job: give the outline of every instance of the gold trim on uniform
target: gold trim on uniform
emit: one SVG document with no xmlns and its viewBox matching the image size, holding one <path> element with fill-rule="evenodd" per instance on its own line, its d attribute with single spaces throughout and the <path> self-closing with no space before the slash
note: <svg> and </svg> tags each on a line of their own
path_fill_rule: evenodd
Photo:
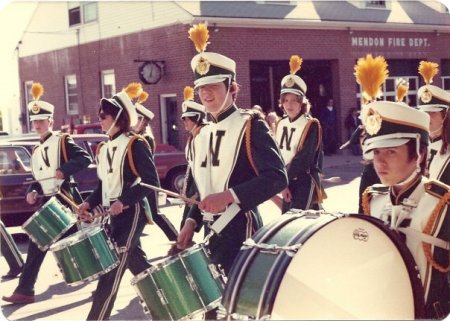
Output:
<svg viewBox="0 0 450 321">
<path fill-rule="evenodd" d="M 427 87 L 421 95 L 420 98 L 422 102 L 427 103 L 431 101 L 433 96 L 431 92 L 430 92 Z"/>
<path fill-rule="evenodd" d="M 40 112 L 40 107 L 35 103 L 31 109 L 32 113 L 36 114 Z"/>
<path fill-rule="evenodd" d="M 369 109 L 368 113 L 367 114 L 365 122 L 364 120 L 366 132 L 370 135 L 373 135 L 377 133 L 381 129 L 382 119 L 381 115 L 376 111 L 372 110 L 374 109 Z"/>
<path fill-rule="evenodd" d="M 206 59 L 204 57 L 200 57 L 200 58 L 197 64 L 196 68 L 196 72 L 202 76 L 208 73 L 210 68 L 210 62 Z"/>
<path fill-rule="evenodd" d="M 284 85 L 284 86 L 289 87 L 293 87 L 295 84 L 295 82 L 293 78 L 291 77 L 289 77 L 286 81 Z"/>
</svg>

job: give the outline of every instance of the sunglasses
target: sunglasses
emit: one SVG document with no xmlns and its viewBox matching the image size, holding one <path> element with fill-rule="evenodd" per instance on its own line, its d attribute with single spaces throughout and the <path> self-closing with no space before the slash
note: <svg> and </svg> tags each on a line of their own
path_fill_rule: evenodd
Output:
<svg viewBox="0 0 450 321">
<path fill-rule="evenodd" d="M 106 112 L 101 112 L 98 114 L 98 118 L 102 120 L 105 120 L 108 114 L 104 113 Z"/>
</svg>

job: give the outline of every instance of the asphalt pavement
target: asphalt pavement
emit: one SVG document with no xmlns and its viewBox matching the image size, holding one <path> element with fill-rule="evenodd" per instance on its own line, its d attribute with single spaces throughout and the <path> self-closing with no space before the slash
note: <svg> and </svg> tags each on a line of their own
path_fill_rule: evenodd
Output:
<svg viewBox="0 0 450 321">
<path fill-rule="evenodd" d="M 36 303 L 24 305 L 14 305 L 1 301 L 0 308 L 4 318 L 8 320 L 60 320 L 85 320 L 91 305 L 91 296 L 96 286 L 96 281 L 89 282 L 73 287 L 66 285 L 58 268 L 54 257 L 52 253 L 48 253 L 45 258 L 36 285 Z M 324 203 L 325 210 L 332 212 L 354 213 L 357 208 L 357 194 L 359 182 L 359 174 L 361 170 L 361 157 L 345 154 L 324 157 L 324 177 L 341 177 L 341 181 L 336 183 L 326 183 L 325 186 L 328 197 Z M 151 320 L 150 316 L 144 313 L 137 296 L 135 287 L 130 284 L 134 276 L 127 270 L 122 280 L 110 320 Z M 154 225 L 147 225 L 142 240 L 142 245 L 149 259 L 165 256 L 171 245 L 160 229 Z M 279 217 L 280 211 L 271 201 L 267 201 L 260 206 L 264 224 Z M 162 213 L 168 217 L 175 226 L 179 227 L 183 208 L 178 205 L 169 205 L 161 208 Z M 17 285 L 18 279 L 0 281 L 0 295 L 10 295 Z M 25 259 L 28 241 L 22 236 L 22 241 L 18 243 L 19 248 Z M 0 276 L 9 271 L 6 262 L 2 256 L 0 262 Z M 196 234 L 194 241 L 200 244 L 203 240 L 203 232 Z M 19 226 L 15 228 L 9 228 L 10 232 L 15 233 L 22 231 Z"/>
</svg>

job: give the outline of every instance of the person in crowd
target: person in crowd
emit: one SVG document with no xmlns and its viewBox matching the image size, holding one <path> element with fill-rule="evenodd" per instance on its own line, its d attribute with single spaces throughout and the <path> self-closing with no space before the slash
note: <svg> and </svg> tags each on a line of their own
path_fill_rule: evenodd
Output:
<svg viewBox="0 0 450 321">
<path fill-rule="evenodd" d="M 357 108 L 354 108 L 350 109 L 348 114 L 344 122 L 345 128 L 346 128 L 348 133 L 348 137 L 350 141 L 350 145 L 349 146 L 351 150 L 353 155 L 358 156 L 362 155 L 361 147 L 359 139 L 357 140 L 351 140 L 353 133 L 357 130 L 360 125 L 359 112 Z"/>
<path fill-rule="evenodd" d="M 434 85 L 431 85 L 433 77 L 438 73 L 439 64 L 427 61 L 421 61 L 419 67 L 419 71 L 426 84 L 418 89 L 418 96 L 420 100 L 419 109 L 429 114 L 430 118 L 430 137 L 431 141 L 428 165 L 428 172 L 429 178 L 438 180 L 446 184 L 450 184 L 450 117 L 449 113 L 450 99 L 450 93 Z"/>
<path fill-rule="evenodd" d="M 154 116 L 153 112 L 146 108 L 143 104 L 148 99 L 148 92 L 142 91 L 135 104 L 138 117 L 138 124 L 133 128 L 135 133 L 144 137 L 149 145 L 153 159 L 156 151 L 156 141 L 150 123 Z M 170 241 L 177 241 L 178 232 L 168 218 L 156 208 L 150 208 L 150 205 L 147 199 L 145 199 L 145 207 L 149 221 L 153 221 L 164 233 Z M 152 204 L 157 206 L 157 202 Z"/>
<path fill-rule="evenodd" d="M 203 224 L 210 237 L 208 246 L 211 253 L 210 260 L 215 264 L 220 266 L 227 276 L 244 241 L 261 227 L 262 221 L 256 207 L 285 188 L 287 184 L 287 179 L 284 164 L 276 144 L 265 121 L 258 114 L 248 109 L 239 109 L 235 103 L 238 92 L 238 86 L 236 82 L 236 62 L 223 54 L 205 51 L 209 37 L 207 26 L 201 23 L 192 27 L 189 31 L 189 36 L 199 53 L 191 61 L 191 66 L 195 79 L 194 84 L 202 104 L 210 116 L 211 122 L 202 128 L 192 141 L 191 170 L 200 199 L 198 206 L 202 215 L 192 206 L 178 239 L 178 248 L 185 248 L 189 246 L 196 228 Z"/>
<path fill-rule="evenodd" d="M 440 182 L 428 179 L 424 174 L 426 168 L 429 139 L 429 116 L 424 112 L 411 107 L 401 102 L 375 101 L 381 86 L 388 76 L 387 63 L 383 57 L 368 55 L 358 60 L 355 70 L 357 81 L 367 92 L 371 100 L 362 110 L 362 121 L 368 136 L 364 142 L 363 148 L 364 158 L 373 159 L 375 170 L 382 183 L 368 188 L 364 194 L 363 202 L 364 212 L 383 221 L 402 236 L 418 267 L 424 291 L 425 319 L 442 319 L 449 314 L 450 291 L 448 279 L 449 265 L 450 217 L 448 202 L 450 198 L 450 187 Z"/>
<path fill-rule="evenodd" d="M 337 150 L 337 114 L 336 110 L 334 106 L 334 99 L 329 99 L 326 106 L 322 110 L 319 117 L 320 122 L 323 129 L 323 145 L 324 155 L 329 156 L 335 154 Z"/>
<path fill-rule="evenodd" d="M 320 161 L 322 150 L 322 133 L 320 124 L 318 120 L 309 115 L 310 106 L 306 96 L 307 87 L 305 83 L 296 73 L 301 68 L 302 60 L 299 56 L 295 55 L 290 58 L 290 74 L 283 78 L 281 84 L 281 91 L 280 102 L 285 113 L 284 117 L 280 119 L 276 126 L 275 136 L 287 169 L 289 184 L 282 192 L 283 203 L 282 208 L 282 212 L 284 213 L 291 209 L 299 209 L 303 210 L 312 209 L 319 209 L 322 202 L 322 191 L 320 177 Z"/>
<path fill-rule="evenodd" d="M 186 86 L 183 91 L 184 99 L 182 106 L 182 113 L 181 118 L 183 121 L 185 129 L 189 134 L 185 150 L 186 158 L 188 162 L 182 193 L 183 196 L 199 201 L 199 197 L 195 187 L 191 168 L 193 159 L 193 141 L 203 126 L 207 125 L 206 118 L 206 111 L 204 106 L 195 102 L 194 99 L 194 90 L 191 86 Z M 192 204 L 187 203 L 184 208 L 183 215 L 180 226 L 180 230 L 184 225 L 185 221 L 192 207 Z M 196 230 L 197 231 L 202 227 L 199 225 Z"/>
<path fill-rule="evenodd" d="M 33 100 L 28 105 L 30 119 L 34 128 L 40 139 L 39 143 L 33 150 L 31 161 L 32 174 L 36 182 L 32 183 L 27 190 L 26 199 L 27 204 L 32 205 L 36 204 L 39 199 L 43 205 L 54 196 L 63 204 L 70 206 L 59 194 L 63 194 L 77 204 L 81 203 L 82 199 L 72 175 L 90 165 L 92 160 L 88 153 L 76 144 L 68 134 L 57 134 L 52 131 L 54 107 L 53 105 L 40 99 L 44 92 L 44 87 L 39 83 L 33 83 L 31 90 Z M 35 301 L 35 292 L 34 288 L 40 268 L 47 252 L 40 249 L 37 244 L 30 240 L 27 253 L 27 257 L 20 276 L 18 285 L 11 296 L 2 296 L 3 301 L 19 304 L 31 303 Z M 75 224 L 64 234 L 62 238 L 77 231 Z"/>
<path fill-rule="evenodd" d="M 79 207 L 77 213 L 80 217 L 89 217 L 86 212 L 100 204 L 109 212 L 110 237 L 117 247 L 119 256 L 118 266 L 110 271 L 100 276 L 93 297 L 93 301 L 87 319 L 92 320 L 104 320 L 109 318 L 118 292 L 120 283 L 124 273 L 127 267 L 135 276 L 150 267 L 145 254 L 140 245 L 140 238 L 147 222 L 147 218 L 144 209 L 144 199 L 147 198 L 152 208 L 156 208 L 156 202 L 155 193 L 140 183 L 158 186 L 159 182 L 152 155 L 147 143 L 142 137 L 129 131 L 137 122 L 137 115 L 136 108 L 132 100 L 140 95 L 142 88 L 139 83 L 132 83 L 109 99 L 101 98 L 98 114 L 102 129 L 109 136 L 109 140 L 97 148 L 97 170 L 99 181 L 98 186 L 86 200 Z"/>
<path fill-rule="evenodd" d="M 1 253 L 4 257 L 9 267 L 9 271 L 0 278 L 3 280 L 8 280 L 16 278 L 21 272 L 24 264 L 24 261 L 20 252 L 13 238 L 6 228 L 3 222 L 0 220 L 0 243 Z"/>
<path fill-rule="evenodd" d="M 268 124 L 270 129 L 271 129 L 273 133 L 275 133 L 276 125 L 280 118 L 277 114 L 276 112 L 272 111 L 273 112 L 269 112 L 266 116 L 266 118 L 265 118 Z"/>
</svg>

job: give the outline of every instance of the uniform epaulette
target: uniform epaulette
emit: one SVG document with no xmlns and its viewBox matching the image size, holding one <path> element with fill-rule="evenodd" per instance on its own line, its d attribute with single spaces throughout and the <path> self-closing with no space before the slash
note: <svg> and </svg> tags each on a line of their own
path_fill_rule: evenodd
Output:
<svg viewBox="0 0 450 321">
<path fill-rule="evenodd" d="M 373 194 L 387 194 L 389 191 L 389 186 L 388 186 L 381 184 L 373 184 L 373 185 L 368 187 L 368 193 Z"/>
<path fill-rule="evenodd" d="M 450 192 L 450 186 L 447 185 L 439 181 L 435 180 L 430 180 L 424 184 L 425 191 L 429 194 L 430 194 L 440 199 Z"/>
</svg>

